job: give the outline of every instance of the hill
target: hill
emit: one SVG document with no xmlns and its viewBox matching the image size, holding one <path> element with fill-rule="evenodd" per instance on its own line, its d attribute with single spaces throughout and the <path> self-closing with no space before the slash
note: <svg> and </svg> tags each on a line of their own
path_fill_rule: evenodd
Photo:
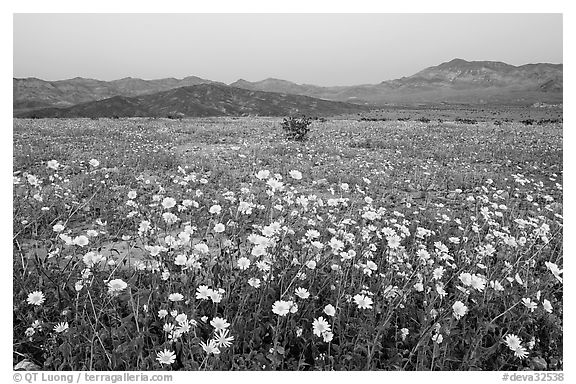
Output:
<svg viewBox="0 0 576 384">
<path fill-rule="evenodd" d="M 316 99 L 306 96 L 247 90 L 213 83 L 178 88 L 153 94 L 134 97 L 116 96 L 102 100 L 89 102 L 65 108 L 48 108 L 18 113 L 15 117 L 34 117 L 38 118 L 51 117 L 167 117 L 237 116 L 248 115 L 279 116 L 304 114 L 314 116 L 325 116 L 346 113 L 353 113 L 368 109 L 367 107 L 353 104 Z"/>
<path fill-rule="evenodd" d="M 71 79 L 55 81 L 47 81 L 35 78 L 13 78 L 13 109 L 15 113 L 30 110 L 49 107 L 67 107 L 83 103 L 110 98 L 114 96 L 124 96 L 129 97 L 150 94 L 186 86 L 216 83 L 212 81 L 193 76 L 180 79 L 171 78 L 152 80 L 145 80 L 129 77 L 109 82 L 78 77 Z"/>
<path fill-rule="evenodd" d="M 563 64 L 531 64 L 515 66 L 500 62 L 488 61 L 467 61 L 460 59 L 455 59 L 436 66 L 427 68 L 411 76 L 370 85 L 323 87 L 298 84 L 276 79 L 268 79 L 257 82 L 238 81 L 230 85 L 247 89 L 289 93 L 362 104 L 384 105 L 394 103 L 439 103 L 444 102 L 455 103 L 488 104 L 530 105 L 537 102 L 550 103 L 562 103 L 563 79 Z"/>
</svg>

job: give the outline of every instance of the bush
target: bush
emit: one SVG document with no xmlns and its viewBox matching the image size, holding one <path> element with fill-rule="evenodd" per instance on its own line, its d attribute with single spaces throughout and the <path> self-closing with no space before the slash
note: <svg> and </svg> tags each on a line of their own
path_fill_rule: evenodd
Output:
<svg viewBox="0 0 576 384">
<path fill-rule="evenodd" d="M 298 141 L 305 141 L 307 138 L 307 136 L 311 129 L 310 126 L 312 122 L 312 119 L 308 117 L 303 116 L 300 118 L 293 117 L 285 118 L 282 123 L 282 127 L 287 135 L 288 139 Z"/>
</svg>

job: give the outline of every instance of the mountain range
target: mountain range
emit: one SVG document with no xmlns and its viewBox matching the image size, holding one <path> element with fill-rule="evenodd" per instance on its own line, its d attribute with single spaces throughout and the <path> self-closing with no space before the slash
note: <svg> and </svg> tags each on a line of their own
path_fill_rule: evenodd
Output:
<svg viewBox="0 0 576 384">
<path fill-rule="evenodd" d="M 15 116 L 34 116 L 38 117 L 63 116 L 164 116 L 168 115 L 197 116 L 258 114 L 263 115 L 285 115 L 297 113 L 324 115 L 353 112 L 381 106 L 399 104 L 437 104 L 441 103 L 519 105 L 530 105 L 536 103 L 561 104 L 563 99 L 563 65 L 543 63 L 518 66 L 492 61 L 470 61 L 456 59 L 427 68 L 411 76 L 374 84 L 326 87 L 298 83 L 277 79 L 268 79 L 252 83 L 241 79 L 229 85 L 192 76 L 181 79 L 170 78 L 154 80 L 127 78 L 111 81 L 103 81 L 78 77 L 70 80 L 48 81 L 35 78 L 13 78 L 13 110 Z"/>
</svg>

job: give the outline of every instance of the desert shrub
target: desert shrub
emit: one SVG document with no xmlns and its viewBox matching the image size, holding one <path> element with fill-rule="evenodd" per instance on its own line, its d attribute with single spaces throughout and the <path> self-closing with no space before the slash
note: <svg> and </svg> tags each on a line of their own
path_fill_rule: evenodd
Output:
<svg viewBox="0 0 576 384">
<path fill-rule="evenodd" d="M 312 122 L 312 119 L 308 117 L 303 116 L 300 118 L 293 117 L 285 118 L 282 123 L 282 127 L 287 135 L 288 139 L 298 141 L 305 141 L 311 129 L 310 126 Z"/>
</svg>

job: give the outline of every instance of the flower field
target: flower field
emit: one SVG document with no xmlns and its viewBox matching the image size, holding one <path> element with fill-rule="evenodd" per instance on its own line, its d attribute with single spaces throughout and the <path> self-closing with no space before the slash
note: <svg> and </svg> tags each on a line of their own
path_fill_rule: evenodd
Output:
<svg viewBox="0 0 576 384">
<path fill-rule="evenodd" d="M 289 142 L 280 128 L 281 119 L 249 117 L 206 119 L 15 119 L 13 127 L 13 246 L 14 364 L 50 370 L 563 370 L 563 216 L 562 123 L 527 125 L 517 122 L 467 124 L 459 122 L 314 120 L 308 142 Z"/>
</svg>

